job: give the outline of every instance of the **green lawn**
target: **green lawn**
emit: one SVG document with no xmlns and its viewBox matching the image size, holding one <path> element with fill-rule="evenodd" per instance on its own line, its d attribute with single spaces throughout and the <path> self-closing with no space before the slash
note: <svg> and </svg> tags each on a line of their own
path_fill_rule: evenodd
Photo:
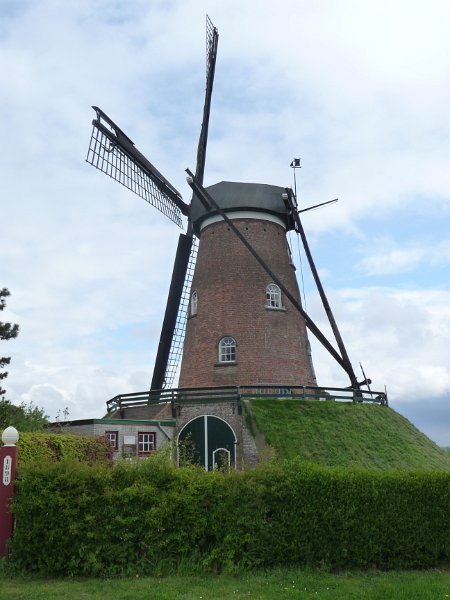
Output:
<svg viewBox="0 0 450 600">
<path fill-rule="evenodd" d="M 184 577 L 176 576 L 159 579 L 150 578 L 126 580 L 55 580 L 11 579 L 0 577 L 0 600 L 100 600 L 141 600 L 148 599 L 167 600 L 171 599 L 190 600 L 218 600 L 250 598 L 254 599 L 307 598 L 358 600 L 392 599 L 399 600 L 432 600 L 450 598 L 450 571 L 438 571 L 378 573 L 348 573 L 339 575 L 295 569 L 286 569 L 264 573 L 248 574 L 240 576 L 196 576 Z"/>
<path fill-rule="evenodd" d="M 317 401 L 258 399 L 251 402 L 252 415 L 258 429 L 264 436 L 267 443 L 275 449 L 278 456 L 282 458 L 292 458 L 298 456 L 307 461 L 329 466 L 359 467 L 381 469 L 401 469 L 450 470 L 450 454 L 441 449 L 403 417 L 388 407 L 371 404 L 360 404 L 332 401 Z"/>
</svg>

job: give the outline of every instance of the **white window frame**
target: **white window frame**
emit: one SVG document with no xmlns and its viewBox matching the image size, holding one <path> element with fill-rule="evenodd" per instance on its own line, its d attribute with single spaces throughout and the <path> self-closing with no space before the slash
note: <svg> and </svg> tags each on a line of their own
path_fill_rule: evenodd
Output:
<svg viewBox="0 0 450 600">
<path fill-rule="evenodd" d="M 225 336 L 220 340 L 219 345 L 218 359 L 220 363 L 227 363 L 236 362 L 236 349 L 237 345 L 236 341 L 233 337 L 229 336 Z"/>
<path fill-rule="evenodd" d="M 109 431 L 105 431 L 105 437 L 113 450 L 118 450 L 118 439 L 119 435 L 117 430 L 107 430 Z"/>
<path fill-rule="evenodd" d="M 191 294 L 190 307 L 190 315 L 193 316 L 197 315 L 198 307 L 198 293 L 195 289 Z"/>
<path fill-rule="evenodd" d="M 265 303 L 266 308 L 272 309 L 283 308 L 282 303 L 282 299 L 281 290 L 278 285 L 272 282 L 266 286 L 266 305 Z"/>
<path fill-rule="evenodd" d="M 148 455 L 152 453 L 156 447 L 156 432 L 138 432 L 138 455 Z"/>
</svg>

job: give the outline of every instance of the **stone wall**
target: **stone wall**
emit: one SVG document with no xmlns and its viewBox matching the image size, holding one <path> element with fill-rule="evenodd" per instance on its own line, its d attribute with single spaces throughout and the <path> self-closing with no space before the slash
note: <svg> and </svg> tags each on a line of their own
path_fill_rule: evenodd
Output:
<svg viewBox="0 0 450 600">
<path fill-rule="evenodd" d="M 236 468 L 241 469 L 245 467 L 251 467 L 256 465 L 258 461 L 258 453 L 255 442 L 245 423 L 245 416 L 242 412 L 240 403 L 236 402 L 226 402 L 218 403 L 198 404 L 178 404 L 176 407 L 176 420 L 177 424 L 174 434 L 174 440 L 177 441 L 179 434 L 185 425 L 195 418 L 201 416 L 215 416 L 225 421 L 232 429 L 237 439 L 236 454 Z"/>
</svg>

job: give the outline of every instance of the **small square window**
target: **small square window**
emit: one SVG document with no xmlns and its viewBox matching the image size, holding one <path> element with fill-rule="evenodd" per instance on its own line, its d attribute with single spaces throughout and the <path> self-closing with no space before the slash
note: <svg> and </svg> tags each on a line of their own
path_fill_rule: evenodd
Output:
<svg viewBox="0 0 450 600">
<path fill-rule="evenodd" d="M 155 449 L 156 445 L 156 436 L 155 432 L 139 432 L 138 435 L 138 455 L 147 455 L 151 453 Z"/>
<path fill-rule="evenodd" d="M 118 431 L 106 431 L 105 434 L 106 439 L 114 450 L 118 450 Z"/>
</svg>

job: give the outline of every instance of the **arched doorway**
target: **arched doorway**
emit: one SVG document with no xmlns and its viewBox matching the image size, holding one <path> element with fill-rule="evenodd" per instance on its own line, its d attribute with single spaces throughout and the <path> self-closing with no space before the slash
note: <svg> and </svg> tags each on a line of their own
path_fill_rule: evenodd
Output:
<svg viewBox="0 0 450 600">
<path fill-rule="evenodd" d="M 185 460 L 202 466 L 207 470 L 213 470 L 219 468 L 236 468 L 236 447 L 237 439 L 231 427 L 222 419 L 218 417 L 209 415 L 202 415 L 191 420 L 183 427 L 178 436 L 179 460 L 180 462 L 180 457 Z"/>
</svg>

